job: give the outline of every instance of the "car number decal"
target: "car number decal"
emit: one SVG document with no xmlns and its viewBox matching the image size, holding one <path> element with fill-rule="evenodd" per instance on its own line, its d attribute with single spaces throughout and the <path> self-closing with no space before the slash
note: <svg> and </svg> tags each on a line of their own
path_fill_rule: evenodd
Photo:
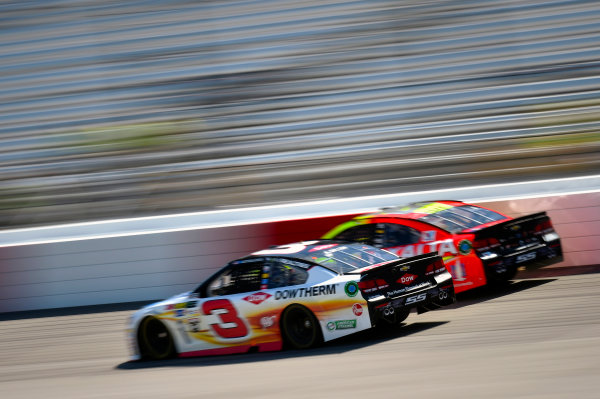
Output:
<svg viewBox="0 0 600 399">
<path fill-rule="evenodd" d="M 422 301 L 426 299 L 427 295 L 426 293 L 421 293 L 421 294 L 409 297 L 406 300 L 406 305 L 416 303 Z"/>
<path fill-rule="evenodd" d="M 248 329 L 243 320 L 239 318 L 237 311 L 231 302 L 227 299 L 208 300 L 202 304 L 202 310 L 205 315 L 216 315 L 220 319 L 220 323 L 212 323 L 210 326 L 217 336 L 226 339 L 240 338 L 248 335 Z"/>
<path fill-rule="evenodd" d="M 518 256 L 516 259 L 516 263 L 520 263 L 525 262 L 536 258 L 536 252 L 531 252 L 529 253 L 523 254 Z"/>
</svg>

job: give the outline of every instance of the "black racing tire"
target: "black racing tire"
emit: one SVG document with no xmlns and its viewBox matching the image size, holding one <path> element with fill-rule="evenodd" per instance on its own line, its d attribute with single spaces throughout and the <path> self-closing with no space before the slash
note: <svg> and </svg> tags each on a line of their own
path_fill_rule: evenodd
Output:
<svg viewBox="0 0 600 399">
<path fill-rule="evenodd" d="M 411 308 L 404 308 L 402 309 L 395 309 L 394 316 L 393 320 L 389 318 L 381 319 L 376 323 L 376 327 L 380 329 L 387 329 L 396 327 L 402 324 L 408 317 L 411 311 Z"/>
<path fill-rule="evenodd" d="M 322 343 L 323 339 L 319 323 L 311 311 L 305 307 L 297 304 L 293 304 L 286 308 L 282 314 L 280 326 L 285 346 L 297 349 L 305 349 L 316 346 Z"/>
<path fill-rule="evenodd" d="M 506 287 L 515 276 L 517 272 L 517 268 L 515 264 L 507 267 L 505 271 L 499 273 L 491 270 L 487 270 L 486 273 L 487 283 L 489 287 L 494 289 L 498 288 L 502 288 Z"/>
<path fill-rule="evenodd" d="M 169 358 L 175 356 L 175 348 L 172 336 L 164 323 L 154 317 L 146 317 L 140 324 L 138 332 L 138 340 L 142 359 L 160 360 Z"/>
<path fill-rule="evenodd" d="M 409 308 L 404 308 L 406 309 L 396 310 L 395 314 L 395 318 L 393 324 L 398 325 L 399 325 L 407 319 L 410 313 L 411 309 Z"/>
</svg>

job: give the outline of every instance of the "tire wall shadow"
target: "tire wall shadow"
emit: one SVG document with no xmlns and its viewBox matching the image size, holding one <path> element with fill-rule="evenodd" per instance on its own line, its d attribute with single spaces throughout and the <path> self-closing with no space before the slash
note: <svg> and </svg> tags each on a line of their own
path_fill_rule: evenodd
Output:
<svg viewBox="0 0 600 399">
<path fill-rule="evenodd" d="M 403 324 L 395 328 L 377 329 L 371 329 L 363 331 L 325 343 L 318 347 L 304 350 L 286 350 L 278 352 L 247 353 L 227 355 L 220 355 L 190 358 L 179 358 L 157 361 L 129 361 L 116 365 L 115 370 L 132 370 L 167 367 L 199 367 L 251 363 L 303 357 L 310 357 L 345 353 L 346 352 L 367 347 L 372 345 L 418 333 L 448 323 L 444 322 L 418 322 L 407 324 Z"/>
</svg>

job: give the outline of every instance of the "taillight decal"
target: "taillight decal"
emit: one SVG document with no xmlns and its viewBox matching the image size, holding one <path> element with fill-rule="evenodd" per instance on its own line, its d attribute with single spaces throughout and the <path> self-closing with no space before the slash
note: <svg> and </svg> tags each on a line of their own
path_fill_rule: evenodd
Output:
<svg viewBox="0 0 600 399">
<path fill-rule="evenodd" d="M 425 273 L 425 275 L 430 275 L 434 273 L 434 263 L 430 263 L 426 268 Z"/>
<path fill-rule="evenodd" d="M 365 293 L 370 293 L 379 290 L 384 289 L 389 287 L 389 284 L 385 280 L 381 278 L 376 278 L 378 279 L 373 279 L 363 280 L 358 283 L 358 288 Z"/>
</svg>

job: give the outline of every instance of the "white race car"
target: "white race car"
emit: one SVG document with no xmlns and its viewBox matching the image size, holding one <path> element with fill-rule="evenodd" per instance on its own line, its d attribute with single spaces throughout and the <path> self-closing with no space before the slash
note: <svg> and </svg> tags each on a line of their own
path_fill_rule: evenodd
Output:
<svg viewBox="0 0 600 399">
<path fill-rule="evenodd" d="M 403 259 L 387 251 L 359 243 L 323 240 L 297 243 L 270 248 L 231 262 L 194 290 L 142 308 L 131 317 L 128 331 L 134 359 L 162 359 L 174 356 L 182 357 L 278 350 L 287 347 L 299 349 L 306 348 L 375 326 L 380 323 L 400 324 L 406 318 L 412 308 L 417 308 L 420 313 L 454 303 L 455 299 L 452 279 L 438 254 L 431 253 Z"/>
</svg>

